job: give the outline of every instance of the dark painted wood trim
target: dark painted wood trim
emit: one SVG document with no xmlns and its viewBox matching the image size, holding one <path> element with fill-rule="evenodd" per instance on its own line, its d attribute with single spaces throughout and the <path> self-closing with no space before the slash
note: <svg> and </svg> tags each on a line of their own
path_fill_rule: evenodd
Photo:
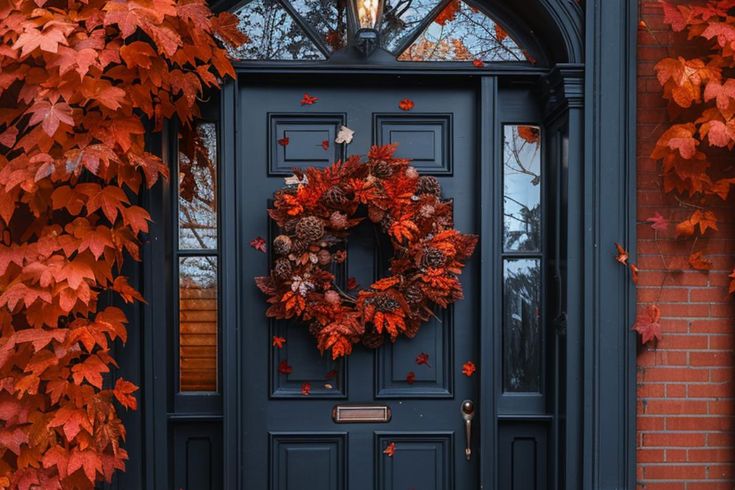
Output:
<svg viewBox="0 0 735 490">
<path fill-rule="evenodd" d="M 479 123 L 478 133 L 480 166 L 479 193 L 481 199 L 479 216 L 481 220 L 479 229 L 481 237 L 492 237 L 499 226 L 496 210 L 499 206 L 493 203 L 494 197 L 493 190 L 498 189 L 497 144 L 498 132 L 496 124 L 498 81 L 496 77 L 482 77 L 480 81 L 480 112 L 477 119 Z M 496 289 L 500 272 L 498 266 L 496 244 L 497 240 L 492 239 L 482 240 L 479 249 L 481 265 L 480 298 L 492 298 L 492 301 L 482 301 L 480 307 L 481 342 L 480 349 L 480 366 L 496 366 L 500 348 L 497 338 L 496 325 L 502 308 L 497 294 L 492 294 Z M 496 463 L 497 459 L 496 382 L 495 369 L 480 369 L 480 425 L 481 429 L 480 448 L 481 461 L 480 470 L 480 481 L 483 486 L 495 489 L 497 481 Z"/>
<path fill-rule="evenodd" d="M 241 414 L 243 402 L 240 378 L 242 366 L 239 329 L 244 317 L 241 312 L 237 294 L 241 289 L 242 278 L 238 276 L 241 245 L 239 241 L 239 227 L 236 206 L 235 184 L 238 172 L 236 164 L 238 108 L 237 93 L 237 83 L 229 80 L 223 87 L 221 98 L 221 167 L 220 171 L 221 193 L 221 228 L 222 286 L 221 290 L 223 319 L 221 349 L 223 372 L 223 454 L 224 482 L 225 488 L 241 489 L 240 453 L 243 439 L 240 428 Z"/>
<path fill-rule="evenodd" d="M 583 177 L 583 206 L 575 210 L 583 215 L 583 250 L 581 303 L 584 349 L 584 401 L 583 483 L 585 489 L 635 488 L 635 337 L 631 331 L 635 313 L 635 295 L 631 284 L 614 259 L 613 242 L 624 243 L 635 255 L 636 182 L 635 163 L 636 54 L 637 0 L 589 0 L 587 4 L 586 37 L 585 158 Z"/>
</svg>

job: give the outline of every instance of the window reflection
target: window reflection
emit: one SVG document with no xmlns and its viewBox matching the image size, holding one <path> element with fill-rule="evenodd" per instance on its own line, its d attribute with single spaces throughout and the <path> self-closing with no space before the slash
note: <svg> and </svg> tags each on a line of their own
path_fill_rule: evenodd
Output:
<svg viewBox="0 0 735 490">
<path fill-rule="evenodd" d="M 387 0 L 385 3 L 381 34 L 381 40 L 385 48 L 390 51 L 395 51 L 409 37 L 414 34 L 429 13 L 439 4 L 439 0 Z"/>
<path fill-rule="evenodd" d="M 217 245 L 217 135 L 215 123 L 199 123 L 192 129 L 186 129 L 181 132 L 179 138 L 179 172 L 178 177 L 179 191 L 178 208 L 179 226 L 179 249 L 215 249 Z"/>
<path fill-rule="evenodd" d="M 338 51 L 347 45 L 347 18 L 348 0 L 294 0 L 290 3 L 296 11 L 303 17 L 305 21 L 317 31 L 332 51 Z"/>
<path fill-rule="evenodd" d="M 526 125 L 522 126 L 509 125 L 504 127 L 504 247 L 506 251 L 539 251 L 541 242 L 541 157 L 540 128 Z"/>
<path fill-rule="evenodd" d="M 180 392 L 200 391 L 217 391 L 217 343 L 218 327 L 217 284 L 217 258 L 213 256 L 179 258 L 179 352 L 180 374 Z"/>
<path fill-rule="evenodd" d="M 240 21 L 239 29 L 249 37 L 250 41 L 237 48 L 229 48 L 232 56 L 239 59 L 258 60 L 315 60 L 324 59 L 324 56 L 290 15 L 276 0 L 256 0 L 246 4 L 235 12 Z"/>
<path fill-rule="evenodd" d="M 504 295 L 503 347 L 504 367 L 503 372 L 504 392 L 541 392 L 542 340 L 540 326 L 541 310 L 540 299 L 541 271 L 539 259 L 512 259 L 504 261 Z"/>
<path fill-rule="evenodd" d="M 452 0 L 436 17 L 409 48 L 398 57 L 402 61 L 467 61 L 480 60 L 489 62 L 502 61 L 527 61 L 527 56 L 503 28 L 477 8 L 469 6 L 460 0 Z"/>
</svg>

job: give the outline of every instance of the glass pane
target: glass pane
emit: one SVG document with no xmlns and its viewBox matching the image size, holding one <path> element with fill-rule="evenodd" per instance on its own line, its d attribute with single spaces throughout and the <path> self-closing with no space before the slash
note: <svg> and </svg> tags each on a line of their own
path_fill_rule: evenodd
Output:
<svg viewBox="0 0 735 490">
<path fill-rule="evenodd" d="M 453 0 L 437 16 L 409 48 L 400 55 L 399 60 L 404 61 L 467 61 L 480 60 L 488 62 L 503 61 L 526 61 L 527 57 L 524 52 L 511 38 L 506 31 L 493 20 L 478 9 L 470 6 L 459 0 Z"/>
<path fill-rule="evenodd" d="M 381 38 L 384 47 L 388 50 L 394 52 L 409 37 L 416 32 L 421 23 L 435 7 L 439 4 L 439 0 L 386 0 L 382 25 Z"/>
<path fill-rule="evenodd" d="M 179 136 L 179 171 L 178 175 L 179 191 L 179 249 L 217 249 L 217 132 L 215 123 L 203 122 L 195 125 L 193 129 L 183 129 Z"/>
<path fill-rule="evenodd" d="M 540 128 L 533 126 L 506 125 L 504 129 L 504 245 L 505 251 L 539 251 L 541 243 L 541 155 Z"/>
<path fill-rule="evenodd" d="M 235 13 L 240 20 L 239 29 L 247 35 L 251 41 L 235 49 L 229 48 L 231 55 L 236 58 L 250 60 L 315 60 L 324 59 L 323 55 L 306 34 L 285 9 L 275 0 L 254 0 L 241 7 Z"/>
<path fill-rule="evenodd" d="M 218 312 L 217 297 L 217 258 L 213 256 L 179 258 L 179 340 L 180 392 L 205 391 L 217 391 Z"/>
<path fill-rule="evenodd" d="M 310 25 L 322 36 L 326 44 L 334 51 L 340 50 L 347 45 L 347 18 L 348 0 L 293 0 L 291 3 L 294 8 L 306 21 Z"/>
<path fill-rule="evenodd" d="M 539 259 L 513 259 L 504 261 L 504 293 L 503 347 L 504 365 L 503 372 L 504 392 L 540 392 L 541 384 L 542 354 L 542 340 L 540 328 L 541 308 L 540 299 L 541 272 Z"/>
</svg>

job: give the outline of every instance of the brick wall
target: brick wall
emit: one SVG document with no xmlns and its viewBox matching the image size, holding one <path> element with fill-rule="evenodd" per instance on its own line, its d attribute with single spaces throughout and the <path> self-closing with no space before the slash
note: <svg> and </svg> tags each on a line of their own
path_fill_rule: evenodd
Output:
<svg viewBox="0 0 735 490">
<path fill-rule="evenodd" d="M 661 11 L 656 0 L 640 0 L 640 17 L 644 24 L 639 28 L 638 129 L 638 264 L 642 270 L 638 292 L 639 312 L 652 302 L 658 304 L 662 312 L 663 339 L 653 348 L 642 348 L 638 360 L 638 489 L 655 490 L 733 490 L 735 486 L 735 461 L 733 363 L 735 312 L 732 299 L 726 297 L 727 276 L 735 263 L 735 228 L 732 221 L 723 225 L 716 238 L 709 241 L 708 250 L 716 268 L 708 274 L 692 271 L 670 274 L 666 268 L 673 262 L 687 257 L 691 242 L 679 242 L 667 236 L 655 242 L 654 232 L 644 220 L 658 211 L 669 219 L 682 216 L 686 211 L 664 197 L 660 189 L 660 169 L 649 157 L 653 146 L 666 125 L 666 107 L 653 68 L 658 60 L 673 53 L 670 46 L 678 40 L 663 24 Z M 718 213 L 723 218 L 734 215 L 731 208 Z"/>
</svg>

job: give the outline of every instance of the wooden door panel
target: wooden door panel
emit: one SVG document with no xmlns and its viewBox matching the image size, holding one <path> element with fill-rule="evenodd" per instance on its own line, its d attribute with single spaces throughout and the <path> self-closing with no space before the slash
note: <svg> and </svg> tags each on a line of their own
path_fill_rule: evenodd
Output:
<svg viewBox="0 0 735 490">
<path fill-rule="evenodd" d="M 242 294 L 243 424 L 244 430 L 243 466 L 246 481 L 254 488 L 283 489 L 348 488 L 352 490 L 477 488 L 479 460 L 464 460 L 464 430 L 460 410 L 462 399 L 478 399 L 477 377 L 469 379 L 460 373 L 463 361 L 477 359 L 479 328 L 478 315 L 477 260 L 471 261 L 463 275 L 466 299 L 448 310 L 437 310 L 439 319 L 426 323 L 414 339 L 403 339 L 373 351 L 357 344 L 349 359 L 333 361 L 317 352 L 315 340 L 304 323 L 266 320 L 266 300 L 253 283 L 253 278 L 266 272 L 273 257 L 248 250 L 242 263 Z M 291 174 L 291 167 L 325 166 L 345 154 L 366 153 L 371 144 L 398 142 L 401 157 L 414 159 L 423 173 L 439 176 L 445 198 L 454 198 L 456 227 L 469 234 L 478 230 L 476 203 L 476 100 L 473 88 L 412 86 L 397 89 L 394 83 L 371 85 L 348 83 L 314 85 L 302 84 L 241 85 L 238 129 L 239 209 L 242 244 L 262 235 L 270 243 L 280 233 L 268 219 L 264 209 L 271 205 L 273 192 L 284 186 L 283 177 Z M 353 230 L 346 245 L 347 260 L 336 274 L 343 287 L 351 276 L 364 288 L 385 274 L 391 250 L 368 221 Z M 375 404 L 389 407 L 393 416 L 388 423 L 336 424 L 331 415 L 336 404 Z M 342 123 L 356 132 L 346 152 L 333 139 Z M 409 95 L 416 103 L 416 110 L 406 113 L 397 108 L 400 100 Z M 316 105 L 303 107 L 298 104 L 305 91 L 320 98 Z M 394 441 L 398 450 L 392 458 L 382 453 L 384 445 Z M 287 338 L 281 350 L 271 346 L 273 335 Z M 415 363 L 420 353 L 428 353 L 429 365 Z M 310 395 L 301 394 L 304 382 L 310 384 Z M 282 362 L 292 369 L 288 374 L 279 370 Z M 409 372 L 416 374 L 412 383 L 407 380 Z"/>
</svg>

